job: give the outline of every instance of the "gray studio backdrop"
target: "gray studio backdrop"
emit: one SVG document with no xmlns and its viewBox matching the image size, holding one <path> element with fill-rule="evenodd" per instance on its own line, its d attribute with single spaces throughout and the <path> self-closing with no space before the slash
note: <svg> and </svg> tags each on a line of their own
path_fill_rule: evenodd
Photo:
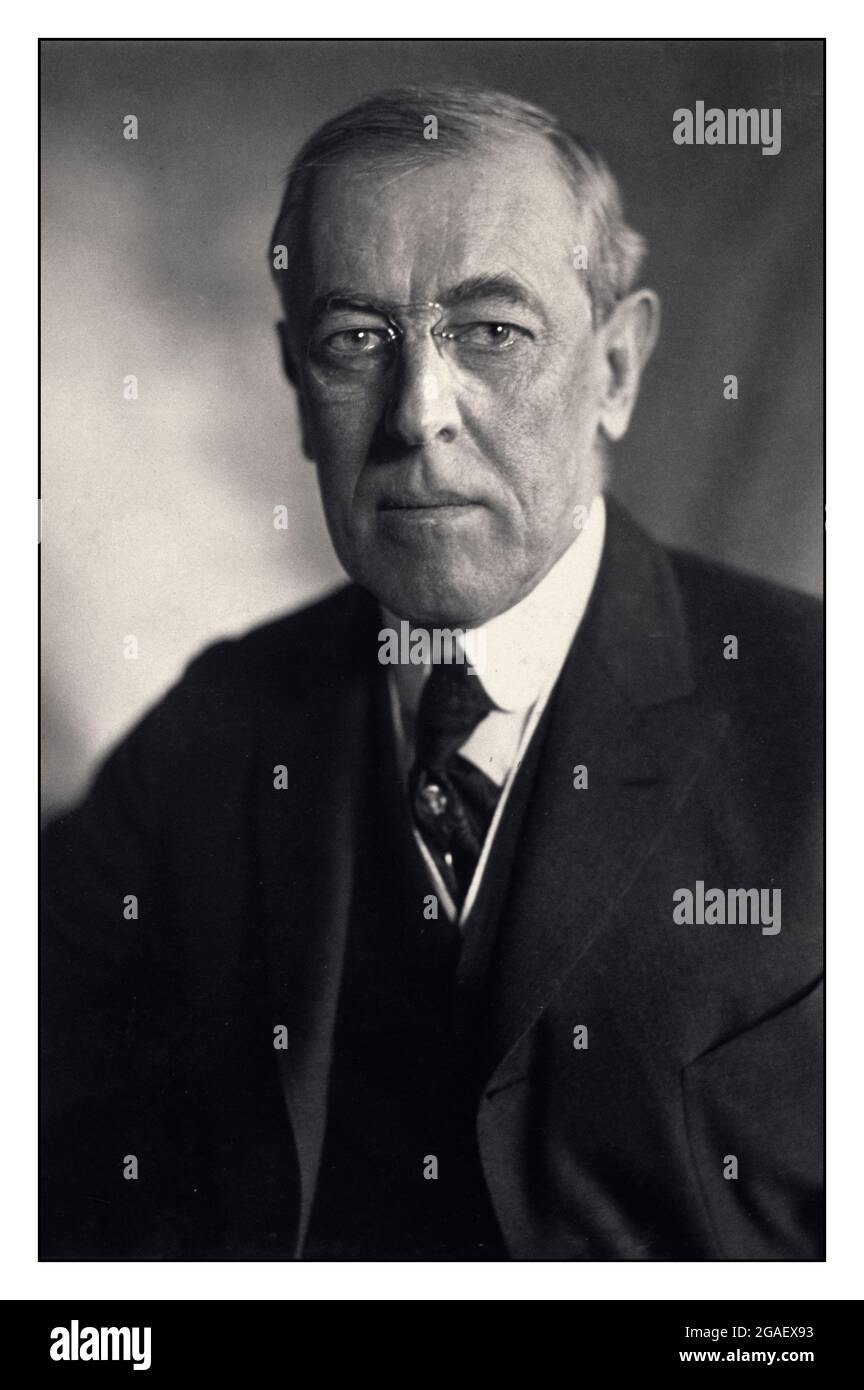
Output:
<svg viewBox="0 0 864 1390">
<path fill-rule="evenodd" d="M 471 41 L 194 41 L 50 41 L 43 45 L 43 544 L 44 801 L 48 813 L 81 793 L 98 759 L 206 643 L 298 606 L 339 582 L 341 575 L 320 516 L 314 473 L 299 452 L 293 403 L 278 369 L 273 326 L 278 314 L 264 256 L 286 166 L 301 141 L 321 121 L 371 90 L 397 82 L 466 79 L 505 89 L 548 106 L 599 146 L 620 178 L 630 219 L 652 246 L 645 279 L 663 295 L 664 328 L 627 441 L 618 449 L 613 489 L 658 536 L 801 589 L 818 592 L 821 576 L 822 47 L 817 41 Z M 700 101 L 723 107 L 782 108 L 782 151 L 773 158 L 753 147 L 679 146 L 672 141 L 672 112 Z M 723 400 L 723 377 L 738 376 L 739 400 Z M 140 122 L 137 141 L 122 138 L 125 115 Z M 273 528 L 274 506 L 288 507 L 288 529 Z M 124 400 L 124 378 L 138 377 L 138 400 Z"/>
</svg>

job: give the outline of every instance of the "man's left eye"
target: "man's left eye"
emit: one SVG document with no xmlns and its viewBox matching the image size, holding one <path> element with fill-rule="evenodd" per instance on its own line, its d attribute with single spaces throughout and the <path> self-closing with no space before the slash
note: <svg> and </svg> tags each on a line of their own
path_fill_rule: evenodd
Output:
<svg viewBox="0 0 864 1390">
<path fill-rule="evenodd" d="M 527 331 L 512 323 L 489 321 L 474 323 L 452 330 L 450 336 L 461 345 L 484 351 L 500 351 L 512 347 L 518 342 L 531 336 Z"/>
</svg>

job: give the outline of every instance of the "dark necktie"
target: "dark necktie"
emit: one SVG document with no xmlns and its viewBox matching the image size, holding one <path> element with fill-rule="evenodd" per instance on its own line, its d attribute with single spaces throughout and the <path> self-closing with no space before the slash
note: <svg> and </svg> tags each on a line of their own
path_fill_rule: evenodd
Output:
<svg viewBox="0 0 864 1390">
<path fill-rule="evenodd" d="M 471 674 L 464 663 L 435 664 L 422 692 L 416 724 L 416 753 L 409 779 L 409 790 L 415 821 L 457 906 L 463 905 L 501 791 L 486 775 L 457 752 L 482 720 L 495 707 L 476 674 Z"/>
</svg>

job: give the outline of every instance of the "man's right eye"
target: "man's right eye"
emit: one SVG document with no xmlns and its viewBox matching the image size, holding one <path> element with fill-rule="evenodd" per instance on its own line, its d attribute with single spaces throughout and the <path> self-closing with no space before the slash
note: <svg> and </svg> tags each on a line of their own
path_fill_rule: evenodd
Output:
<svg viewBox="0 0 864 1390">
<path fill-rule="evenodd" d="M 393 335 L 384 329 L 355 328 L 339 330 L 324 337 L 321 343 L 321 351 L 330 357 L 353 358 L 373 356 L 381 353 L 389 346 Z"/>
</svg>

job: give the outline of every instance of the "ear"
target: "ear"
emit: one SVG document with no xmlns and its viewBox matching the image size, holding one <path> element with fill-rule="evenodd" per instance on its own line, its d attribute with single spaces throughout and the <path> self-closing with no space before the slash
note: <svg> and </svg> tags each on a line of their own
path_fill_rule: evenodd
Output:
<svg viewBox="0 0 864 1390">
<path fill-rule="evenodd" d="M 294 388 L 299 390 L 299 380 L 289 327 L 286 321 L 282 320 L 275 325 L 279 341 L 283 369 L 287 378 Z"/>
<path fill-rule="evenodd" d="M 643 289 L 633 293 L 618 303 L 607 321 L 600 329 L 606 369 L 599 419 L 600 427 L 611 442 L 618 441 L 625 435 L 638 395 L 642 372 L 656 343 L 660 322 L 660 300 L 652 290 Z"/>
<path fill-rule="evenodd" d="M 301 445 L 304 454 L 312 463 L 316 461 L 311 448 L 311 438 L 308 426 L 308 419 L 302 377 L 299 370 L 294 342 L 288 323 L 283 320 L 276 324 L 277 335 L 279 340 L 282 364 L 286 376 L 295 391 L 301 431 Z"/>
</svg>

